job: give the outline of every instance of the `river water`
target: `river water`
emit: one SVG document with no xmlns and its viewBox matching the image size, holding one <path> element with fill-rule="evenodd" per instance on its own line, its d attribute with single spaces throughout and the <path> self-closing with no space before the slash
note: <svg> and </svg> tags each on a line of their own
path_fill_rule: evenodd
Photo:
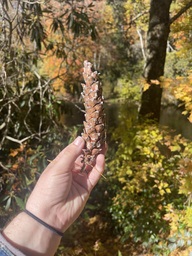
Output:
<svg viewBox="0 0 192 256">
<path fill-rule="evenodd" d="M 176 133 L 180 134 L 186 138 L 192 140 L 192 123 L 190 123 L 186 116 L 182 114 L 182 111 L 174 106 L 175 105 L 170 105 L 172 106 L 163 107 L 161 111 L 160 122 L 161 126 L 162 125 L 168 126 L 171 130 L 172 129 L 176 131 Z"/>
<path fill-rule="evenodd" d="M 192 140 L 192 123 L 190 123 L 186 116 L 182 114 L 182 111 L 173 105 L 169 105 L 171 106 L 162 107 L 160 119 L 160 125 L 169 127 L 171 131 L 175 131 L 175 133 L 180 134 L 186 138 Z M 136 121 L 138 114 L 138 106 L 128 103 L 120 103 L 122 102 L 111 103 L 105 102 L 106 122 L 108 132 L 109 131 L 114 128 L 118 126 L 119 119 L 123 114 L 127 118 L 135 119 Z M 65 125 L 70 127 L 76 125 L 82 125 L 84 118 L 83 108 L 83 104 L 79 104 L 75 106 L 73 103 L 64 103 L 62 110 L 63 121 L 62 121 Z"/>
</svg>

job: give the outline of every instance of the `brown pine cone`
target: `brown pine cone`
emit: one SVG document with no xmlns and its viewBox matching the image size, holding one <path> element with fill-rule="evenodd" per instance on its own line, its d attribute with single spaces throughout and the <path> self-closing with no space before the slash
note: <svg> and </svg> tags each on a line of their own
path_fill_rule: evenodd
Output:
<svg viewBox="0 0 192 256">
<path fill-rule="evenodd" d="M 93 163 L 97 155 L 99 154 L 106 139 L 105 126 L 105 121 L 104 108 L 103 106 L 104 102 L 104 98 L 102 95 L 102 88 L 98 72 L 92 70 L 92 65 L 89 61 L 84 61 L 84 68 L 83 77 L 85 82 L 86 83 L 82 84 L 83 90 L 82 94 L 84 101 L 85 110 L 85 114 L 84 129 L 82 135 L 85 141 L 85 145 L 84 153 L 82 161 L 84 164 L 82 171 L 84 171 L 87 166 L 92 166 Z"/>
</svg>

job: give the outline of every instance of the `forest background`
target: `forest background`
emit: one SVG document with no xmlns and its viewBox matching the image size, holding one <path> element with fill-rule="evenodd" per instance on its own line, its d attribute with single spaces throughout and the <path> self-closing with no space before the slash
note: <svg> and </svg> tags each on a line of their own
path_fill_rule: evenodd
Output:
<svg viewBox="0 0 192 256">
<path fill-rule="evenodd" d="M 84 60 L 89 60 L 101 74 L 106 105 L 107 133 L 109 148 L 105 176 L 94 191 L 81 217 L 68 231 L 56 255 L 192 255 L 192 145 L 191 138 L 187 138 L 168 127 L 164 127 L 159 124 L 162 108 L 173 105 L 185 116 L 188 123 L 192 122 L 192 76 L 191 13 L 192 1 L 186 0 L 121 0 L 96 1 L 58 0 L 41 1 L 33 0 L 2 0 L 0 4 L 0 164 L 1 217 L 0 221 L 1 227 L 12 216 L 23 208 L 29 194 L 42 171 L 51 159 L 81 132 L 83 119 L 81 96 L 82 68 Z M 70 121 L 74 115 L 75 122 Z"/>
</svg>

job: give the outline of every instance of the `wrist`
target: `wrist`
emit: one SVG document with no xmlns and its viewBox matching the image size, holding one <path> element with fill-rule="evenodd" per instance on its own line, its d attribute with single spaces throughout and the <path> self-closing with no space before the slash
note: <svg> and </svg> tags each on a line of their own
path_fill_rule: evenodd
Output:
<svg viewBox="0 0 192 256">
<path fill-rule="evenodd" d="M 39 256 L 37 255 L 46 256 L 53 256 L 56 251 L 61 239 L 61 237 L 51 231 L 26 214 L 25 212 L 22 212 L 13 219 L 2 232 L 3 235 L 8 242 L 25 254 L 29 256 Z"/>
<path fill-rule="evenodd" d="M 26 209 L 25 208 L 24 212 L 33 219 L 37 221 L 37 222 L 45 227 L 49 230 L 51 231 L 59 236 L 63 237 L 64 233 L 50 225 L 46 222 L 45 222 L 41 219 L 39 218 L 35 215 Z"/>
<path fill-rule="evenodd" d="M 43 206 L 42 202 L 38 202 L 38 201 L 34 203 L 33 201 L 31 202 L 30 198 L 29 198 L 26 205 L 26 210 L 28 211 L 44 222 L 48 224 L 48 225 L 61 232 L 65 231 L 65 228 L 61 222 L 58 216 L 58 214 L 60 211 L 58 206 L 47 207 L 43 207 Z"/>
</svg>

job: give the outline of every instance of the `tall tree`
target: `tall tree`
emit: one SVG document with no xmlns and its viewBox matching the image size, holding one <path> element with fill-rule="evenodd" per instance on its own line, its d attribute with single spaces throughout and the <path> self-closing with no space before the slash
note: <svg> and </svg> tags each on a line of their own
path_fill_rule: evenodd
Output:
<svg viewBox="0 0 192 256">
<path fill-rule="evenodd" d="M 164 73 L 164 68 L 166 56 L 167 43 L 170 31 L 170 27 L 173 22 L 192 6 L 192 1 L 189 1 L 174 17 L 170 18 L 170 7 L 173 0 L 151 0 L 150 7 L 150 11 L 148 31 L 147 40 L 146 65 L 145 64 L 143 75 L 149 85 L 148 89 L 143 91 L 142 96 L 140 112 L 140 116 L 144 116 L 148 115 L 152 118 L 159 120 L 161 103 L 162 89 L 160 85 L 157 81 Z"/>
</svg>

